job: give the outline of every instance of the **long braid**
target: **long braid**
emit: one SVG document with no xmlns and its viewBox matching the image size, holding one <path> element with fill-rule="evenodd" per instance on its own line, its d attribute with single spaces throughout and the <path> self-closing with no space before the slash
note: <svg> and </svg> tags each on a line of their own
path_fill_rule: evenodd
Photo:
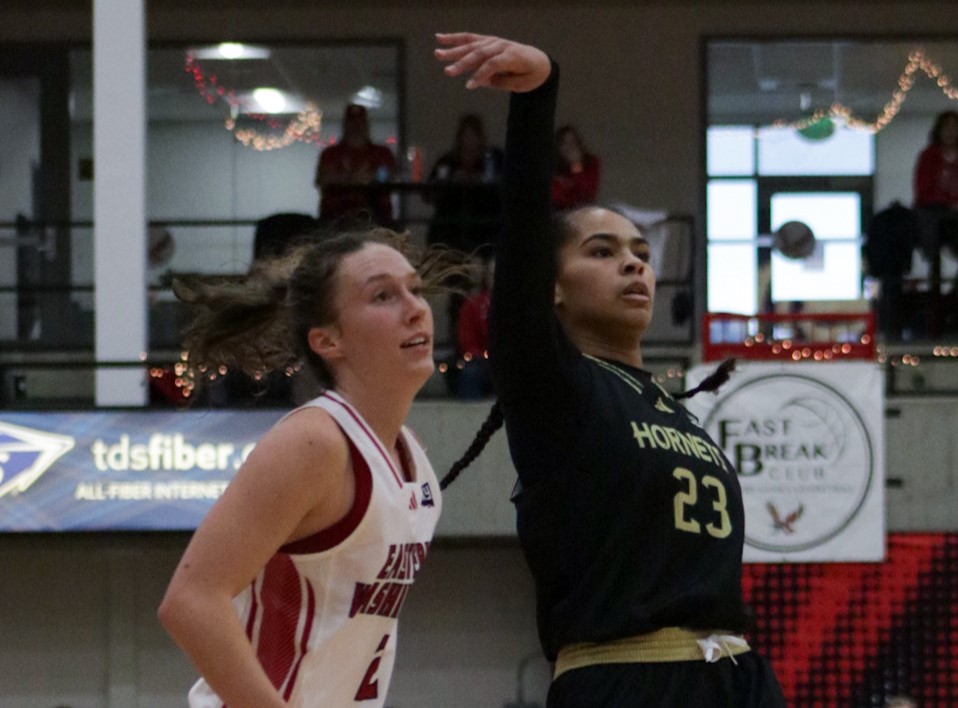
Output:
<svg viewBox="0 0 958 708">
<path fill-rule="evenodd" d="M 731 372 L 735 370 L 736 366 L 736 359 L 733 357 L 725 360 L 707 377 L 697 386 L 675 395 L 674 398 L 679 399 L 689 398 L 700 392 L 705 391 L 713 392 L 723 385 L 729 380 Z"/>
<path fill-rule="evenodd" d="M 503 425 L 503 416 L 500 404 L 497 399 L 492 406 L 486 419 L 476 434 L 472 442 L 460 459 L 455 462 L 440 482 L 440 490 L 446 489 L 459 475 L 482 451 L 492 436 Z"/>
</svg>

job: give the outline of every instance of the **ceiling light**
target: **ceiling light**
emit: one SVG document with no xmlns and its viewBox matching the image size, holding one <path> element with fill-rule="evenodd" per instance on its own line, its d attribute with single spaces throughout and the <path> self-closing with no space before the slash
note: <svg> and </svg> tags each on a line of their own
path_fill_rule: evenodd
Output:
<svg viewBox="0 0 958 708">
<path fill-rule="evenodd" d="M 370 108 L 377 108 L 381 107 L 383 98 L 382 91 L 372 86 L 368 85 L 363 87 L 353 95 L 353 101 L 355 103 Z"/>
<path fill-rule="evenodd" d="M 252 93 L 252 97 L 260 107 L 264 113 L 276 114 L 281 113 L 286 109 L 287 101 L 285 94 L 278 89 L 266 87 L 256 88 Z"/>
<path fill-rule="evenodd" d="M 217 45 L 202 47 L 191 50 L 194 57 L 200 60 L 239 60 L 268 59 L 270 55 L 270 49 L 236 42 L 225 42 Z"/>
<path fill-rule="evenodd" d="M 238 59 L 243 55 L 245 47 L 241 43 L 223 42 L 218 47 L 218 53 L 225 59 Z"/>
</svg>

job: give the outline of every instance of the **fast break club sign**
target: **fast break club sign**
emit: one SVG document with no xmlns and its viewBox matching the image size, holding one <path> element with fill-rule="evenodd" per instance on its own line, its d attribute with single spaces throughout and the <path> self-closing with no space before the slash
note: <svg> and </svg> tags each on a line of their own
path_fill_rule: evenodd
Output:
<svg viewBox="0 0 958 708">
<path fill-rule="evenodd" d="M 689 400 L 688 408 L 734 465 L 742 488 L 746 516 L 744 560 L 753 562 L 882 561 L 884 556 L 884 416 L 883 383 L 879 367 L 871 362 L 788 363 L 745 362 L 716 396 L 703 394 Z M 695 385 L 714 369 L 703 365 L 688 372 L 689 385 Z"/>
</svg>

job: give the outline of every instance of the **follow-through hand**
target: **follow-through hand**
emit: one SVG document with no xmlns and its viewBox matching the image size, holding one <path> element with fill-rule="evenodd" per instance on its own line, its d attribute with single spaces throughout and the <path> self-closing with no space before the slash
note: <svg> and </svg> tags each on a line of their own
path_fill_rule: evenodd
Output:
<svg viewBox="0 0 958 708">
<path fill-rule="evenodd" d="M 545 82 L 551 70 L 550 58 L 541 50 L 535 47 L 497 37 L 470 33 L 436 33 L 436 40 L 442 47 L 435 50 L 436 58 L 447 64 L 444 71 L 450 77 L 467 76 L 466 88 L 471 89 L 483 87 L 522 93 L 533 90 Z"/>
</svg>

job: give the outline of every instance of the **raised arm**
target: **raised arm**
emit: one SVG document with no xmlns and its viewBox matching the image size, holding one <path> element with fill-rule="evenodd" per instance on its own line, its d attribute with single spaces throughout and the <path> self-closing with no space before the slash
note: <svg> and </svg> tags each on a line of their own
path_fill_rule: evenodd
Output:
<svg viewBox="0 0 958 708">
<path fill-rule="evenodd" d="M 564 403 L 556 399 L 570 395 L 567 378 L 561 375 L 571 351 L 554 314 L 555 237 L 551 226 L 551 195 L 554 119 L 558 82 L 558 68 L 540 49 L 499 38 L 462 33 L 436 36 L 443 49 L 436 50 L 438 60 L 449 62 L 444 71 L 450 76 L 468 76 L 466 87 L 471 89 L 483 87 L 511 91 L 503 177 L 504 231 L 496 248 L 496 268 L 490 327 L 491 364 L 499 397 L 514 415 L 553 413 Z"/>
</svg>

